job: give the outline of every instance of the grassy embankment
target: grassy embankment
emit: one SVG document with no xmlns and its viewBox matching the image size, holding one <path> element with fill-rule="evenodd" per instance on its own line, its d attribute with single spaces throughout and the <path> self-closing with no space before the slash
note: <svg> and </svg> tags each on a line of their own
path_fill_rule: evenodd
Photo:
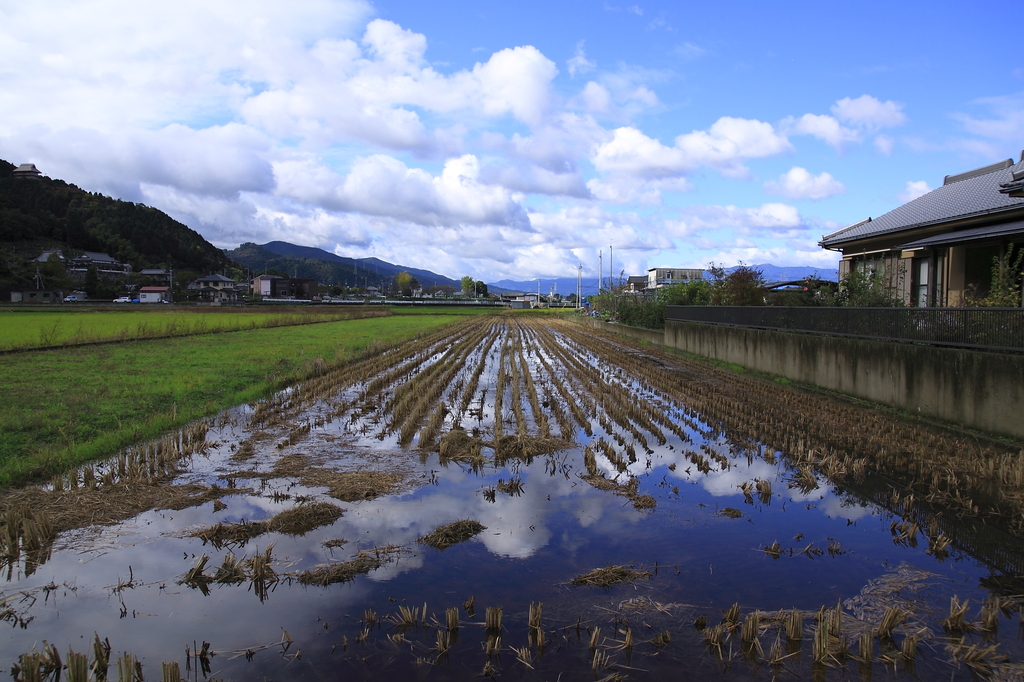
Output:
<svg viewBox="0 0 1024 682">
<path fill-rule="evenodd" d="M 77 345 L 109 342 L 187 336 L 210 333 L 308 324 L 386 314 L 380 307 L 338 308 L 313 307 L 223 309 L 219 308 L 126 306 L 119 311 L 106 307 L 66 306 L 58 310 L 41 310 L 37 309 L 0 311 L 0 351 Z"/>
<path fill-rule="evenodd" d="M 0 356 L 0 384 L 5 406 L 0 413 L 0 488 L 46 478 L 89 460 L 111 455 L 126 445 L 144 440 L 225 408 L 259 399 L 286 385 L 310 376 L 327 364 L 346 361 L 370 350 L 416 337 L 425 332 L 466 318 L 440 311 L 433 315 L 403 315 L 180 337 L 22 352 Z"/>
</svg>

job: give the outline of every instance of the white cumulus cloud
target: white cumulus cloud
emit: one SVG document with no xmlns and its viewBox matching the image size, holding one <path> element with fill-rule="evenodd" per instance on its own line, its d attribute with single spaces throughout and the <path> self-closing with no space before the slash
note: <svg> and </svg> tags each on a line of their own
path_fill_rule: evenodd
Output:
<svg viewBox="0 0 1024 682">
<path fill-rule="evenodd" d="M 850 125 L 869 130 L 874 130 L 899 126 L 905 123 L 907 119 L 906 115 L 902 112 L 903 105 L 890 100 L 883 102 L 872 96 L 866 94 L 854 99 L 848 97 L 837 101 L 831 108 L 833 115 L 839 120 Z"/>
<path fill-rule="evenodd" d="M 769 193 L 792 199 L 819 199 L 846 192 L 844 185 L 827 172 L 814 176 L 804 168 L 795 166 L 775 180 L 766 182 L 764 186 Z"/>
<path fill-rule="evenodd" d="M 574 77 L 579 74 L 587 73 L 596 67 L 597 64 L 587 59 L 584 47 L 584 41 L 580 41 L 577 45 L 574 54 L 567 62 L 567 68 L 570 76 Z"/>
<path fill-rule="evenodd" d="M 743 160 L 775 155 L 792 149 L 790 143 L 769 124 L 761 121 L 728 117 L 722 117 L 707 130 L 694 131 L 677 137 L 674 146 L 670 147 L 632 127 L 622 127 L 613 131 L 611 139 L 596 147 L 591 157 L 594 166 L 601 172 L 620 172 L 648 178 L 654 178 L 683 175 L 703 165 L 710 166 L 729 176 L 741 176 L 747 173 Z"/>
<path fill-rule="evenodd" d="M 782 127 L 789 135 L 808 135 L 819 138 L 834 147 L 838 151 L 842 151 L 846 146 L 861 141 L 861 134 L 856 130 L 842 126 L 838 120 L 832 116 L 807 113 L 799 118 L 790 117 L 784 120 Z"/>
</svg>

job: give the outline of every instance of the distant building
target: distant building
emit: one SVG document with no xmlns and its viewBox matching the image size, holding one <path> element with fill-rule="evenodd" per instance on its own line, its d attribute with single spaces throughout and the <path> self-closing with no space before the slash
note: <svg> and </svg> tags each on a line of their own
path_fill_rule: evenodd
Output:
<svg viewBox="0 0 1024 682">
<path fill-rule="evenodd" d="M 89 267 L 95 267 L 99 273 L 105 273 L 109 274 L 131 272 L 131 265 L 122 263 L 105 253 L 99 252 L 91 252 L 87 251 L 70 259 L 69 265 L 68 269 L 73 272 L 83 272 L 87 271 Z"/>
<path fill-rule="evenodd" d="M 626 291 L 633 293 L 638 293 L 646 289 L 650 278 L 646 276 L 629 276 L 626 285 Z"/>
<path fill-rule="evenodd" d="M 291 279 L 275 275 L 260 275 L 252 280 L 252 292 L 266 298 L 287 298 L 305 300 L 310 300 L 319 294 L 319 283 L 314 279 L 295 278 Z"/>
<path fill-rule="evenodd" d="M 698 269 L 652 268 L 648 270 L 647 283 L 647 289 L 655 289 L 693 281 L 698 281 L 704 279 L 704 269 Z"/>
<path fill-rule="evenodd" d="M 42 174 L 36 167 L 34 164 L 25 163 L 27 164 L 22 164 L 12 171 L 12 177 L 23 179 L 41 179 Z"/>
<path fill-rule="evenodd" d="M 171 294 L 170 287 L 164 286 L 144 286 L 139 289 L 139 297 L 140 303 L 158 303 L 162 302 L 171 303 Z"/>
<path fill-rule="evenodd" d="M 137 273 L 146 278 L 146 281 L 151 284 L 160 283 L 164 283 L 171 284 L 171 278 L 172 274 L 170 270 L 162 268 L 144 268 Z"/>
<path fill-rule="evenodd" d="M 44 250 L 39 257 L 35 258 L 35 262 L 43 263 L 48 262 L 51 255 L 56 255 L 62 263 L 65 261 L 63 254 L 60 250 Z"/>
<path fill-rule="evenodd" d="M 10 291 L 11 303 L 55 303 L 61 300 L 62 292 L 54 290 L 25 290 L 21 291 Z"/>
<path fill-rule="evenodd" d="M 270 275 L 264 274 L 253 278 L 251 285 L 251 291 L 255 294 L 263 297 L 272 298 L 284 297 L 282 293 L 287 294 L 287 279 L 277 275 Z"/>
<path fill-rule="evenodd" d="M 236 302 L 238 297 L 235 280 L 219 274 L 215 274 L 199 278 L 189 285 L 190 289 L 198 289 L 198 299 L 199 303 L 219 304 Z"/>
<path fill-rule="evenodd" d="M 839 269 L 840 279 L 855 270 L 880 273 L 905 304 L 917 306 L 959 306 L 972 290 L 984 295 L 990 286 L 994 261 L 1005 263 L 1008 245 L 1024 243 L 1024 155 L 1022 151 L 1021 160 L 1015 165 L 1011 159 L 960 174 L 946 176 L 941 186 L 877 218 L 869 218 L 822 237 L 819 246 L 842 253 Z"/>
</svg>

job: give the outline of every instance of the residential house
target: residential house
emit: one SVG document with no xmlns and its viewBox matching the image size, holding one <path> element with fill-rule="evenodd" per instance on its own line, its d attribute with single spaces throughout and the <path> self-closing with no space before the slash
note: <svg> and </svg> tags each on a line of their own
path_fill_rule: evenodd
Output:
<svg viewBox="0 0 1024 682">
<path fill-rule="evenodd" d="M 140 303 L 171 303 L 171 291 L 170 287 L 164 286 L 144 286 L 139 288 L 139 299 Z"/>
<path fill-rule="evenodd" d="M 146 279 L 144 280 L 150 284 L 161 284 L 165 283 L 170 285 L 172 274 L 171 270 L 163 268 L 144 268 L 137 273 Z"/>
<path fill-rule="evenodd" d="M 648 269 L 647 282 L 647 289 L 656 289 L 683 283 L 701 280 L 704 278 L 704 269 L 655 268 Z"/>
<path fill-rule="evenodd" d="M 225 303 L 232 303 L 237 302 L 238 297 L 235 280 L 220 274 L 213 274 L 195 280 L 188 288 L 198 289 L 198 302 L 217 305 Z"/>
<path fill-rule="evenodd" d="M 877 218 L 869 218 L 822 237 L 821 247 L 842 253 L 839 269 L 840 279 L 856 269 L 880 274 L 906 304 L 916 306 L 960 306 L 971 291 L 983 296 L 990 286 L 994 262 L 1005 263 L 1008 245 L 1024 246 L 1024 156 L 1023 151 L 1017 164 L 1011 159 L 963 173 L 946 176 L 941 186 Z"/>
</svg>

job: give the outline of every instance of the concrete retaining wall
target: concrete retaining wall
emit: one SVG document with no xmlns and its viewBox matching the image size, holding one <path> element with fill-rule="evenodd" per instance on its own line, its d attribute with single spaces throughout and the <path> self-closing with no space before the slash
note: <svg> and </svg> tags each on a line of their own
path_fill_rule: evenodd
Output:
<svg viewBox="0 0 1024 682">
<path fill-rule="evenodd" d="M 1024 356 L 898 343 L 667 321 L 663 341 L 667 347 L 739 365 L 987 432 L 1024 439 Z"/>
</svg>

